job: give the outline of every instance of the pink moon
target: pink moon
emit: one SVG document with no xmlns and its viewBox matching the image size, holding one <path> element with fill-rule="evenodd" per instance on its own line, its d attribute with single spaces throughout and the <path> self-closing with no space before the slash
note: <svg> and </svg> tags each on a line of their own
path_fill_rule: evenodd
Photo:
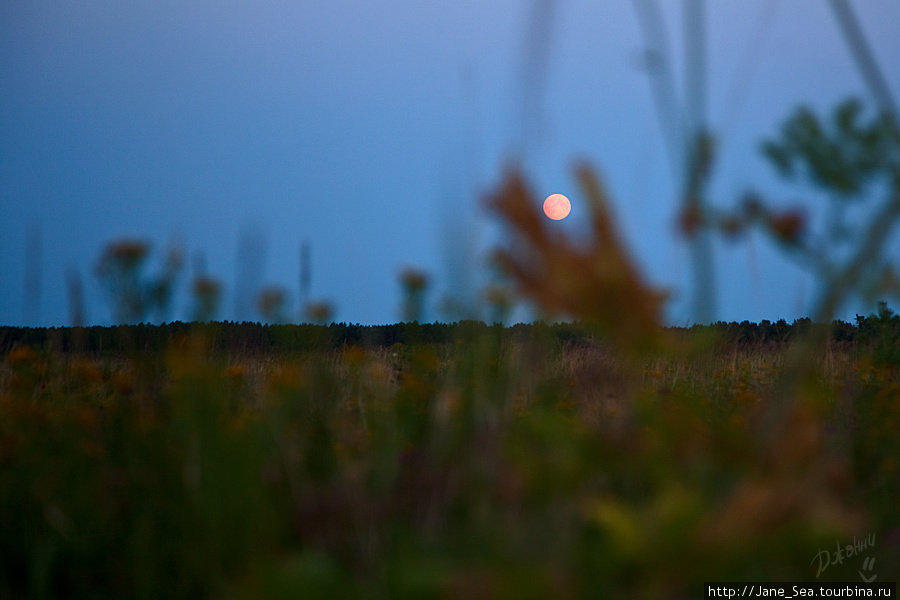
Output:
<svg viewBox="0 0 900 600">
<path fill-rule="evenodd" d="M 543 211 L 547 217 L 553 220 L 561 220 L 565 218 L 570 214 L 571 206 L 569 199 L 564 194 L 555 193 L 547 197 L 543 204 Z"/>
</svg>

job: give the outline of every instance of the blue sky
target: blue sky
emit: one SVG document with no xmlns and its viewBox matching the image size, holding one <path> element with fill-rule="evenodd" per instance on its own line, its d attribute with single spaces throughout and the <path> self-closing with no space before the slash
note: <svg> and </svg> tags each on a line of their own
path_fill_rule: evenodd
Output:
<svg viewBox="0 0 900 600">
<path fill-rule="evenodd" d="M 512 156 L 520 157 L 538 194 L 567 193 L 573 200 L 573 214 L 559 225 L 577 231 L 584 218 L 571 170 L 575 160 L 587 159 L 605 176 L 622 231 L 648 279 L 673 293 L 666 317 L 675 325 L 690 322 L 688 253 L 674 226 L 677 194 L 640 53 L 645 46 L 632 1 L 548 1 L 549 12 L 532 24 L 533 3 L 520 0 L 429 2 L 398 0 L 127 2 L 96 0 L 59 3 L 41 0 L 0 5 L 0 281 L 0 325 L 69 325 L 66 273 L 78 273 L 84 283 L 88 323 L 109 324 L 113 317 L 93 270 L 105 242 L 127 237 L 149 240 L 160 258 L 168 242 L 181 244 L 189 257 L 181 288 L 200 266 L 225 286 L 219 318 L 259 320 L 248 299 L 257 286 L 280 285 L 289 292 L 291 315 L 299 314 L 299 245 L 311 248 L 311 297 L 333 303 L 335 320 L 371 325 L 400 319 L 399 273 L 410 265 L 430 273 L 426 320 L 451 318 L 439 306 L 447 294 L 473 298 L 485 276 L 484 255 L 501 237 L 480 204 Z M 780 181 L 758 153 L 759 144 L 801 102 L 823 111 L 850 95 L 869 98 L 826 1 L 708 2 L 708 116 L 720 147 L 709 198 L 718 207 L 732 207 L 747 189 L 757 189 L 776 206 L 789 198 L 811 208 L 823 202 L 812 189 Z M 806 316 L 815 295 L 814 281 L 757 234 L 735 243 L 716 242 L 717 320 L 788 319 Z M 895 94 L 900 94 L 899 4 L 892 0 L 869 0 L 854 7 Z M 678 84 L 682 74 L 681 3 L 663 2 Z M 28 306 L 27 257 L 40 266 L 37 302 Z M 182 292 L 169 318 L 188 318 L 189 300 Z M 844 306 L 844 315 L 872 310 L 868 304 Z M 238 252 L 254 240 L 257 248 L 250 259 Z"/>
</svg>

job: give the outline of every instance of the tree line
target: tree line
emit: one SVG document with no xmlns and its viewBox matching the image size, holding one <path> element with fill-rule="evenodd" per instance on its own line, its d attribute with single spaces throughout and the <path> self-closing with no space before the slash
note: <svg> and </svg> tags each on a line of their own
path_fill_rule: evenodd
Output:
<svg viewBox="0 0 900 600">
<path fill-rule="evenodd" d="M 266 353 L 318 351 L 351 346 L 374 348 L 404 345 L 453 343 L 457 339 L 491 333 L 509 341 L 538 338 L 561 344 L 600 341 L 590 325 L 581 321 L 548 323 L 543 321 L 510 325 L 464 320 L 450 323 L 410 321 L 384 325 L 368 325 L 341 323 L 321 324 L 268 324 L 256 322 L 171 322 L 167 323 L 79 327 L 0 327 L 0 354 L 4 355 L 20 345 L 66 353 L 83 353 L 95 355 L 112 355 L 134 351 L 149 352 L 160 351 L 188 335 L 202 333 L 207 337 L 211 351 Z M 900 338 L 900 318 L 882 302 L 877 313 L 867 316 L 857 316 L 855 324 L 837 320 L 827 324 L 815 323 L 806 317 L 788 323 L 784 320 L 753 322 L 718 322 L 708 325 L 666 328 L 678 335 L 696 335 L 711 334 L 724 343 L 743 345 L 778 345 L 788 343 L 817 327 L 829 327 L 829 337 L 833 342 L 849 344 L 895 344 Z"/>
</svg>

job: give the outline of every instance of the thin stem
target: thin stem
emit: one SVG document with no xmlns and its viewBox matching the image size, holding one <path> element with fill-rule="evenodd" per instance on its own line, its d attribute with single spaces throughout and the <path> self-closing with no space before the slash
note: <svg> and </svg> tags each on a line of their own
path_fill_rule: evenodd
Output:
<svg viewBox="0 0 900 600">
<path fill-rule="evenodd" d="M 855 15 L 849 3 L 844 0 L 831 0 L 831 5 L 855 61 L 866 83 L 879 104 L 882 111 L 892 119 L 895 127 L 900 123 L 896 103 L 885 79 Z"/>
<path fill-rule="evenodd" d="M 678 105 L 675 84 L 668 61 L 669 52 L 665 26 L 658 4 L 652 0 L 634 0 L 633 4 L 639 24 L 642 29 L 647 48 L 645 61 L 650 74 L 651 92 L 664 141 L 668 152 L 674 180 L 679 181 L 682 176 L 681 168 L 683 163 L 682 138 L 678 126 L 678 116 L 681 110 Z"/>
<path fill-rule="evenodd" d="M 685 77 L 686 100 L 684 125 L 685 129 L 684 138 L 687 144 L 685 166 L 686 175 L 683 201 L 686 209 L 704 219 L 709 209 L 706 204 L 705 191 L 711 159 L 711 142 L 706 131 L 706 107 L 707 85 L 705 5 L 702 0 L 685 0 L 684 7 Z M 708 323 L 712 321 L 715 310 L 714 272 L 709 229 L 704 227 L 695 232 L 689 241 L 693 267 L 693 305 L 694 319 L 699 323 Z"/>
<path fill-rule="evenodd" d="M 877 258 L 880 250 L 892 231 L 900 214 L 900 183 L 895 180 L 894 189 L 892 195 L 872 220 L 863 237 L 864 241 L 855 255 L 834 279 L 819 304 L 818 309 L 814 313 L 819 321 L 830 320 L 835 312 L 844 301 L 848 293 L 854 289 L 858 283 L 867 264 L 874 262 Z"/>
</svg>

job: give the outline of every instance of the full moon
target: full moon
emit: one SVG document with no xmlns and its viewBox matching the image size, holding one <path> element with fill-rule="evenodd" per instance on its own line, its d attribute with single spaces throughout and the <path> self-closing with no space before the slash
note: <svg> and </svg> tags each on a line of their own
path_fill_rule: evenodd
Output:
<svg viewBox="0 0 900 600">
<path fill-rule="evenodd" d="M 568 216 L 572 207 L 569 200 L 564 194 L 555 193 L 547 197 L 543 204 L 543 211 L 547 217 L 553 220 L 561 220 Z"/>
</svg>

